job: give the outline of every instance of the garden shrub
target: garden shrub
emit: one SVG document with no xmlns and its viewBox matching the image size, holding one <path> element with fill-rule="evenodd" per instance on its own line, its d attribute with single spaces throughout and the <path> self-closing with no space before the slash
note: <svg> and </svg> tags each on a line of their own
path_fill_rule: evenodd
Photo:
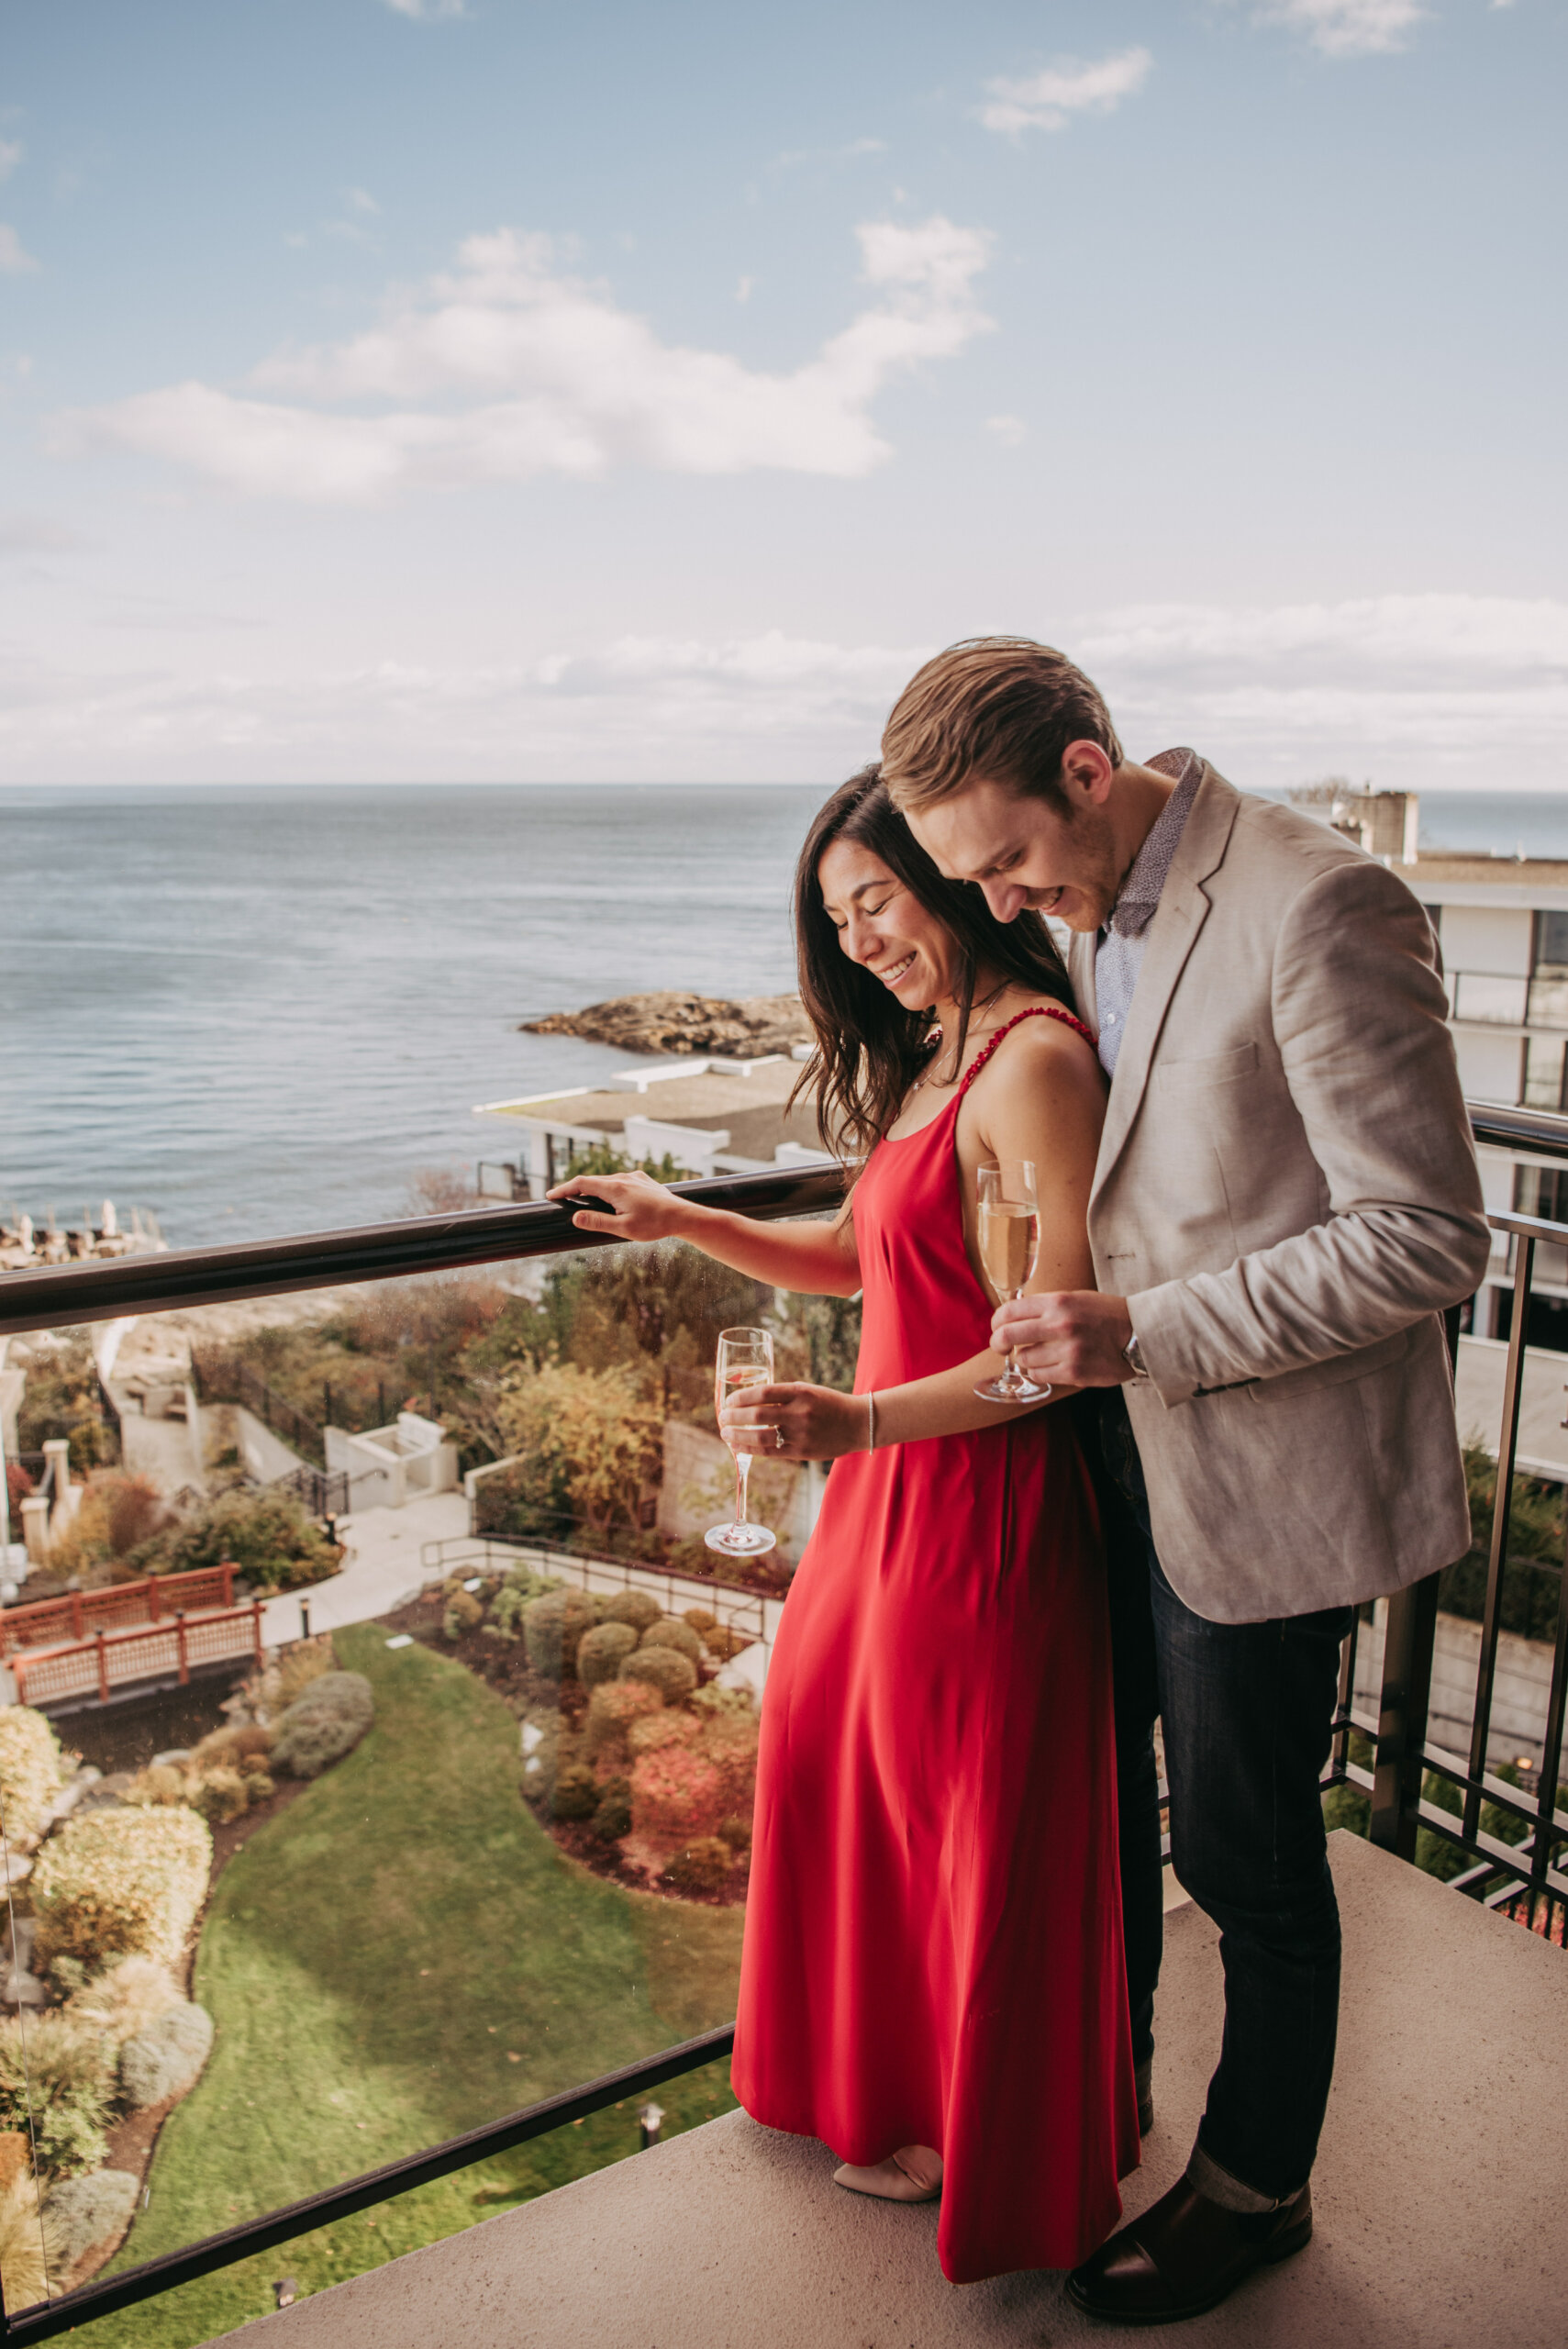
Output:
<svg viewBox="0 0 1568 2349">
<path fill-rule="evenodd" d="M 258 1723 L 223 1728 L 204 1737 L 193 1751 L 192 1760 L 197 1766 L 204 1767 L 222 1763 L 243 1768 L 251 1765 L 263 1766 L 273 1742 L 273 1731 Z"/>
<path fill-rule="evenodd" d="M 703 1730 L 699 1750 L 718 1773 L 724 1791 L 726 1811 L 742 1816 L 753 1808 L 760 1726 L 759 1720 L 722 1714 L 709 1720 Z"/>
<path fill-rule="evenodd" d="M 39 2172 L 50 2176 L 92 2168 L 103 2161 L 106 2149 L 105 2135 L 113 2090 L 109 2051 L 97 2035 L 68 2014 L 44 2012 L 27 2017 L 0 2019 L 0 2128 L 31 2130 Z"/>
<path fill-rule="evenodd" d="M 211 2017 L 201 2005 L 182 2001 L 161 2015 L 125 2043 L 120 2054 L 120 2085 L 127 2102 L 133 2110 L 141 2110 L 185 2093 L 199 2076 L 210 2054 L 214 2033 Z"/>
<path fill-rule="evenodd" d="M 39 1835 L 61 1787 L 59 1741 L 44 1715 L 28 1707 L 12 1705 L 0 1708 L 0 1822 L 13 1844 Z"/>
<path fill-rule="evenodd" d="M 640 1646 L 644 1649 L 665 1647 L 684 1655 L 695 1666 L 703 1656 L 703 1641 L 688 1623 L 672 1616 L 662 1616 L 643 1632 Z"/>
<path fill-rule="evenodd" d="M 186 1798 L 193 1809 L 213 1827 L 227 1824 L 244 1814 L 250 1804 L 253 1781 L 235 1767 L 220 1765 L 190 1777 Z"/>
<path fill-rule="evenodd" d="M 689 1712 L 662 1710 L 631 1724 L 627 1738 L 628 1751 L 634 1756 L 675 1745 L 689 1747 L 695 1744 L 701 1733 L 701 1725 Z"/>
<path fill-rule="evenodd" d="M 756 1715 L 755 1702 L 750 1690 L 727 1688 L 711 1682 L 693 1693 L 689 1700 L 689 1710 L 704 1720 L 723 1717 L 753 1720 Z"/>
<path fill-rule="evenodd" d="M 460 1588 L 451 1598 L 445 1612 L 443 1627 L 448 1640 L 454 1640 L 466 1631 L 476 1630 L 484 1620 L 484 1608 L 478 1596 Z"/>
<path fill-rule="evenodd" d="M 356 1746 L 374 1720 L 373 1697 L 369 1680 L 361 1674 L 334 1671 L 320 1675 L 284 1714 L 277 1725 L 271 1758 L 274 1770 L 302 1778 L 313 1778 L 330 1764 L 343 1757 Z"/>
<path fill-rule="evenodd" d="M 130 1956 L 120 1960 L 92 1979 L 70 2000 L 67 2014 L 118 2046 L 143 2031 L 182 2001 L 182 1994 L 169 1967 L 147 1956 Z"/>
<path fill-rule="evenodd" d="M 102 1964 L 117 1955 L 137 1954 L 177 1965 L 205 1897 L 212 1854 L 211 1831 L 191 1809 L 179 1806 L 160 1809 L 121 1808 L 102 1809 L 69 1820 L 43 1848 L 28 1883 L 38 1924 L 35 1962 L 48 1964 L 57 1953 Z"/>
<path fill-rule="evenodd" d="M 629 1832 L 632 1823 L 629 1778 L 614 1775 L 600 1783 L 598 1806 L 593 1819 L 594 1831 L 600 1840 L 607 1842 L 617 1841 Z"/>
<path fill-rule="evenodd" d="M 718 1627 L 718 1619 L 706 1609 L 693 1608 L 683 1610 L 681 1620 L 696 1632 L 706 1645 L 710 1632 Z"/>
<path fill-rule="evenodd" d="M 550 1804 L 552 1817 L 563 1820 L 580 1820 L 594 1817 L 600 1800 L 600 1787 L 592 1769 L 583 1763 L 573 1762 L 557 1770 Z"/>
<path fill-rule="evenodd" d="M 523 1614 L 523 1629 L 529 1665 L 543 1677 L 557 1681 L 575 1677 L 575 1659 L 579 1641 L 597 1622 L 597 1610 L 591 1597 L 578 1589 L 559 1590 L 530 1602 Z"/>
<path fill-rule="evenodd" d="M 562 1587 L 557 1578 L 539 1575 L 527 1569 L 516 1568 L 508 1575 L 495 1598 L 491 1611 L 496 1627 L 508 1633 L 515 1633 L 525 1611 L 534 1599 L 555 1592 Z"/>
<path fill-rule="evenodd" d="M 577 1652 L 577 1675 L 585 1686 L 592 1687 L 614 1680 L 623 1659 L 636 1648 L 639 1637 L 632 1626 L 608 1620 L 583 1634 Z"/>
<path fill-rule="evenodd" d="M 639 1834 L 657 1842 L 684 1845 L 711 1834 L 725 1809 L 720 1775 L 704 1757 L 689 1748 L 667 1745 L 638 1758 L 631 1774 L 633 1821 Z"/>
<path fill-rule="evenodd" d="M 273 1669 L 276 1678 L 274 1696 L 276 1711 L 284 1711 L 298 1701 L 312 1684 L 335 1670 L 336 1661 L 329 1636 L 321 1635 L 310 1641 L 295 1642 L 278 1661 Z"/>
<path fill-rule="evenodd" d="M 183 1803 L 186 1798 L 187 1784 L 184 1773 L 178 1767 L 166 1764 L 150 1764 L 142 1769 L 125 1791 L 127 1802 L 139 1805 L 165 1806 Z"/>
<path fill-rule="evenodd" d="M 731 1814 L 720 1820 L 717 1831 L 720 1839 L 738 1854 L 750 1849 L 753 1839 L 753 1825 L 751 1818 Z"/>
<path fill-rule="evenodd" d="M 662 1880 L 677 1890 L 689 1893 L 704 1893 L 720 1889 L 728 1878 L 734 1856 L 728 1843 L 716 1835 L 698 1837 L 672 1857 L 662 1872 Z"/>
<path fill-rule="evenodd" d="M 40 2211 L 38 2186 L 30 2174 L 14 2179 L 0 2190 L 0 2282 L 7 2312 L 15 2313 L 46 2299 L 53 2284 L 57 2288 L 71 2263 L 59 2227 L 47 2204 Z"/>
<path fill-rule="evenodd" d="M 343 1553 L 341 1546 L 330 1542 L 295 1497 L 272 1489 L 236 1488 L 221 1495 L 195 1517 L 132 1552 L 127 1562 L 143 1572 L 182 1573 L 232 1563 L 255 1592 L 290 1590 L 308 1586 L 337 1572 Z"/>
<path fill-rule="evenodd" d="M 656 1645 L 650 1648 L 640 1648 L 623 1660 L 617 1676 L 622 1680 L 641 1680 L 656 1687 L 667 1702 L 676 1701 L 693 1692 L 698 1683 L 695 1665 L 686 1657 L 669 1646 Z"/>
<path fill-rule="evenodd" d="M 55 2230 L 58 2263 L 53 2271 L 56 2280 L 89 2250 L 118 2233 L 129 2219 L 140 2191 L 139 2179 L 129 2171 L 105 2169 L 60 2180 L 50 2190 L 44 2204 L 44 2214 Z"/>
<path fill-rule="evenodd" d="M 660 1619 L 662 1611 L 656 1598 L 649 1592 L 637 1588 L 629 1588 L 606 1599 L 601 1608 L 604 1620 L 623 1622 L 632 1627 L 639 1635 Z"/>
<path fill-rule="evenodd" d="M 706 1642 L 709 1654 L 715 1662 L 723 1664 L 754 1643 L 753 1635 L 744 1634 L 726 1625 L 717 1625 L 706 1637 Z"/>
<path fill-rule="evenodd" d="M 584 1750 L 591 1759 L 625 1757 L 628 1731 L 636 1721 L 663 1711 L 663 1699 L 659 1690 L 647 1682 L 617 1680 L 595 1686 L 591 1696 L 584 1731 Z"/>
</svg>

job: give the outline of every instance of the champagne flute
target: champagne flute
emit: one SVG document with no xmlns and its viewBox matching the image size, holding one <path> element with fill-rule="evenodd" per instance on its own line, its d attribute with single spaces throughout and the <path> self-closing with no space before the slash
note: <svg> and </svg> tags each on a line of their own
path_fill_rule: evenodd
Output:
<svg viewBox="0 0 1568 2349">
<path fill-rule="evenodd" d="M 716 1413 L 721 1413 L 725 1399 L 742 1387 L 773 1383 L 773 1352 L 772 1335 L 763 1329 L 741 1327 L 726 1330 L 719 1334 L 716 1364 Z M 728 1556 L 757 1556 L 777 1546 L 773 1531 L 748 1520 L 748 1480 L 752 1455 L 730 1443 L 736 1468 L 736 1497 L 733 1521 L 709 1530 L 705 1538 L 706 1546 Z"/>
<path fill-rule="evenodd" d="M 980 1168 L 978 1174 L 978 1246 L 986 1278 L 1001 1302 L 1020 1297 L 1036 1270 L 1040 1243 L 1040 1222 L 1035 1165 L 1029 1161 L 1006 1161 Z M 1008 1351 L 1006 1369 L 999 1378 L 975 1386 L 974 1393 L 984 1399 L 1009 1403 L 1043 1400 L 1052 1394 L 1051 1385 L 1036 1383 L 1018 1364 L 1016 1348 Z"/>
</svg>

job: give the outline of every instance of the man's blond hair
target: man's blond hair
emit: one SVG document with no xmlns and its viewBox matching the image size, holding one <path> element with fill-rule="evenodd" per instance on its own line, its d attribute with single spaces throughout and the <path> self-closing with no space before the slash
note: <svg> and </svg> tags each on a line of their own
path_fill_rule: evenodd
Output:
<svg viewBox="0 0 1568 2349">
<path fill-rule="evenodd" d="M 1088 739 L 1098 744 L 1117 766 L 1123 763 L 1123 752 L 1102 696 L 1089 679 L 1062 653 L 1025 638 L 994 637 L 963 640 L 934 657 L 911 680 L 894 707 L 882 740 L 882 774 L 895 803 L 906 813 L 932 806 L 984 777 L 1019 793 L 1067 804 L 1060 783 L 1063 754 L 1071 742 Z"/>
</svg>

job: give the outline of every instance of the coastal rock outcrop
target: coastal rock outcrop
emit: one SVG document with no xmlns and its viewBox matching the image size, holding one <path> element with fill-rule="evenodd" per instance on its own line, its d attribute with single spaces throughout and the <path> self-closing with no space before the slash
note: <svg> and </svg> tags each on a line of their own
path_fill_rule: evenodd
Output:
<svg viewBox="0 0 1568 2349">
<path fill-rule="evenodd" d="M 786 1052 L 811 1040 L 811 1031 L 797 995 L 731 1000 L 667 990 L 604 1001 L 574 1013 L 558 1012 L 519 1024 L 523 1032 L 574 1036 L 638 1052 L 673 1055 L 717 1055 L 739 1058 Z"/>
</svg>

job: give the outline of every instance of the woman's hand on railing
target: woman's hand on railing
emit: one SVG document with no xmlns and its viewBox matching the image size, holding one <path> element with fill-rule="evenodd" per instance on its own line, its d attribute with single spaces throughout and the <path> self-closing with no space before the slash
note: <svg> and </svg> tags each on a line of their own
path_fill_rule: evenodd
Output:
<svg viewBox="0 0 1568 2349">
<path fill-rule="evenodd" d="M 867 1398 L 801 1381 L 738 1388 L 734 1399 L 727 1400 L 720 1416 L 720 1431 L 733 1449 L 763 1457 L 796 1461 L 830 1460 L 867 1447 L 869 1421 Z"/>
<path fill-rule="evenodd" d="M 619 1175 L 580 1175 L 554 1186 L 547 1193 L 548 1199 L 569 1206 L 575 1197 L 603 1200 L 614 1212 L 606 1214 L 586 1207 L 572 1217 L 575 1228 L 607 1234 L 629 1241 L 651 1241 L 677 1235 L 691 1219 L 695 1203 L 673 1197 L 666 1187 L 640 1170 Z"/>
</svg>

